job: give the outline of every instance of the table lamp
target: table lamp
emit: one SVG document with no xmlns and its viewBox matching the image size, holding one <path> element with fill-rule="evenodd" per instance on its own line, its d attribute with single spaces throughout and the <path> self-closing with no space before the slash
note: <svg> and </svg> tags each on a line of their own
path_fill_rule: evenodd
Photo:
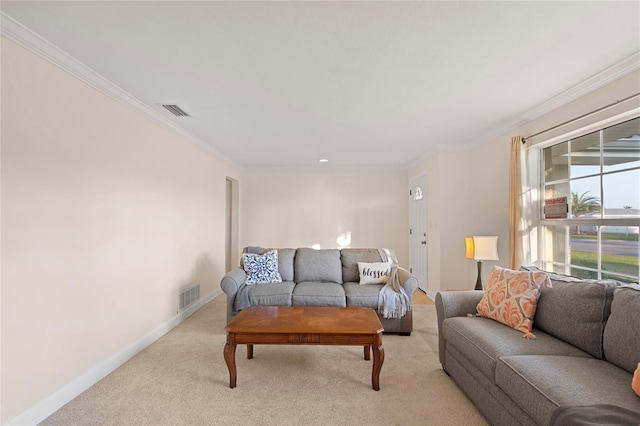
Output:
<svg viewBox="0 0 640 426">
<path fill-rule="evenodd" d="M 499 260 L 497 249 L 497 244 L 498 236 L 474 236 L 472 237 L 465 237 L 465 248 L 466 250 L 465 257 L 469 259 L 473 259 L 477 261 L 478 268 L 478 275 L 474 290 L 483 290 L 483 286 L 481 276 L 481 268 L 483 260 Z"/>
</svg>

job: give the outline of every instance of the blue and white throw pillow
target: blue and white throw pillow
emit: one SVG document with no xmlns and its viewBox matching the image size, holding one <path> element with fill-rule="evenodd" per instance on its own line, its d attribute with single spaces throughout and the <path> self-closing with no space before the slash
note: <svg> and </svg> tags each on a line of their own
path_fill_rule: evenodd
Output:
<svg viewBox="0 0 640 426">
<path fill-rule="evenodd" d="M 247 274 L 246 283 L 249 284 L 260 284 L 278 282 L 282 282 L 282 279 L 278 271 L 278 259 L 277 250 L 271 250 L 261 255 L 245 253 L 243 255 L 243 261 L 244 269 Z"/>
</svg>

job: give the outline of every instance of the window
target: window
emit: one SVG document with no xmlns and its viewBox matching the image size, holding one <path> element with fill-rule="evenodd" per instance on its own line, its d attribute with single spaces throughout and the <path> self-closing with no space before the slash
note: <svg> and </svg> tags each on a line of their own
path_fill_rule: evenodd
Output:
<svg viewBox="0 0 640 426">
<path fill-rule="evenodd" d="M 416 186 L 415 190 L 414 191 L 413 199 L 414 201 L 418 201 L 422 199 L 423 197 L 423 192 L 420 186 Z"/>
<path fill-rule="evenodd" d="M 544 212 L 544 205 L 566 200 L 566 214 L 551 216 L 541 216 L 542 242 L 541 256 L 543 269 L 585 278 L 610 278 L 625 282 L 638 282 L 640 273 L 639 261 L 640 247 L 638 237 L 640 229 L 640 117 L 547 147 L 542 150 L 543 184 L 541 212 Z"/>
</svg>

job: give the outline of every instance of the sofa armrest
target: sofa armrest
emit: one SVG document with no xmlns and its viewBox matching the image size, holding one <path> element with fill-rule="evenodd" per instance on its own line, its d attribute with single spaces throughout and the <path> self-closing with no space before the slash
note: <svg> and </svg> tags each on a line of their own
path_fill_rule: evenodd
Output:
<svg viewBox="0 0 640 426">
<path fill-rule="evenodd" d="M 237 267 L 228 272 L 222 279 L 220 284 L 222 289 L 227 294 L 227 324 L 237 313 L 234 309 L 234 303 L 239 287 L 246 281 L 246 273 L 243 268 Z"/>
<path fill-rule="evenodd" d="M 405 269 L 399 267 L 397 272 L 399 280 L 402 286 L 409 298 L 412 298 L 413 295 L 418 288 L 418 281 L 410 272 Z"/>
<path fill-rule="evenodd" d="M 439 347 L 439 356 L 442 367 L 446 372 L 444 352 L 445 354 L 445 341 L 443 331 L 443 323 L 446 318 L 457 317 L 463 317 L 469 314 L 475 314 L 477 311 L 476 307 L 484 294 L 484 291 L 453 291 L 437 292 L 435 301 L 437 316 Z"/>
<path fill-rule="evenodd" d="M 485 292 L 472 290 L 470 291 L 450 291 L 438 292 L 436 295 L 436 308 L 438 316 L 438 321 L 451 317 L 466 316 L 470 313 L 475 314 L 477 306 Z"/>
<path fill-rule="evenodd" d="M 228 297 L 234 296 L 241 284 L 245 282 L 246 278 L 246 272 L 242 268 L 238 267 L 228 272 L 222 279 L 221 282 L 221 286 L 222 290 L 226 293 Z"/>
</svg>

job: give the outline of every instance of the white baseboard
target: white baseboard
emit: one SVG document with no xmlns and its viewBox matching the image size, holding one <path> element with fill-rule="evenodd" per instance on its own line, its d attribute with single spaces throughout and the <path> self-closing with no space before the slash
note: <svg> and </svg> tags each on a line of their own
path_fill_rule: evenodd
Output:
<svg viewBox="0 0 640 426">
<path fill-rule="evenodd" d="M 433 301 L 435 301 L 435 293 L 434 293 L 431 291 L 427 290 L 426 293 L 427 297 Z"/>
<path fill-rule="evenodd" d="M 174 328 L 189 317 L 207 303 L 223 292 L 221 289 L 217 289 L 195 303 L 190 308 L 186 309 L 145 335 L 137 341 L 122 350 L 65 386 L 6 423 L 8 425 L 36 425 L 45 419 L 93 385 L 132 358 L 137 354 Z"/>
</svg>

